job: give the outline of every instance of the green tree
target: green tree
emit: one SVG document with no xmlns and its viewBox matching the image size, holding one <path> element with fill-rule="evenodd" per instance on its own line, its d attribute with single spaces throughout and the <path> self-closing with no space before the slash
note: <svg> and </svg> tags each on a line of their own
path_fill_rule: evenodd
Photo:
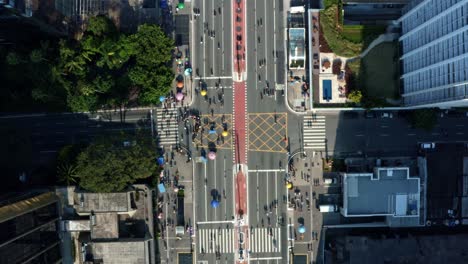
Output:
<svg viewBox="0 0 468 264">
<path fill-rule="evenodd" d="M 64 183 L 62 184 L 70 185 L 78 183 L 77 167 L 76 163 L 76 159 L 82 146 L 78 145 L 67 145 L 60 150 L 57 157 L 57 176 L 59 183 Z"/>
<path fill-rule="evenodd" d="M 130 184 L 134 183 L 138 179 L 144 179 L 150 177 L 156 170 L 155 158 L 153 148 L 153 144 L 149 135 L 144 134 L 140 134 L 133 136 L 122 134 L 122 135 L 104 138 L 98 140 L 89 146 L 79 154 L 77 161 L 77 175 L 79 175 L 80 185 L 84 189 L 95 192 L 112 192 L 124 190 Z M 123 141 L 134 142 L 131 144 L 124 146 Z"/>
<path fill-rule="evenodd" d="M 9 52 L 6 57 L 6 61 L 8 65 L 18 65 L 23 62 L 19 54 L 15 52 Z"/>
<path fill-rule="evenodd" d="M 352 102 L 358 104 L 360 104 L 362 99 L 362 94 L 360 90 L 356 90 L 352 91 L 352 92 L 348 94 L 348 99 Z"/>
<path fill-rule="evenodd" d="M 413 127 L 423 129 L 427 131 L 431 131 L 435 126 L 437 123 L 437 110 L 433 108 L 426 108 L 424 109 L 418 109 L 413 111 L 409 117 L 409 120 Z"/>
<path fill-rule="evenodd" d="M 130 40 L 135 44 L 134 50 L 136 65 L 129 70 L 129 77 L 132 82 L 141 88 L 140 98 L 143 103 L 156 103 L 160 95 L 165 94 L 169 92 L 171 83 L 173 79 L 173 73 L 171 69 L 168 65 L 171 60 L 171 52 L 174 46 L 173 40 L 167 37 L 161 29 L 155 25 L 140 25 L 136 33 L 130 36 Z"/>
</svg>

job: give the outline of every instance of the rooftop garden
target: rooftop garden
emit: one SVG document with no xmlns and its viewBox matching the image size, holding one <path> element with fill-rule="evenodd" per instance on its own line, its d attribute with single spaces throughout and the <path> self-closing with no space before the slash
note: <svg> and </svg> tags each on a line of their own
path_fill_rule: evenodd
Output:
<svg viewBox="0 0 468 264">
<path fill-rule="evenodd" d="M 325 0 L 324 3 L 325 9 L 320 12 L 320 23 L 323 36 L 331 50 L 337 55 L 347 57 L 353 57 L 357 56 L 368 47 L 371 42 L 381 34 L 385 32 L 385 26 L 377 25 L 343 25 L 343 12 L 341 0 Z"/>
</svg>

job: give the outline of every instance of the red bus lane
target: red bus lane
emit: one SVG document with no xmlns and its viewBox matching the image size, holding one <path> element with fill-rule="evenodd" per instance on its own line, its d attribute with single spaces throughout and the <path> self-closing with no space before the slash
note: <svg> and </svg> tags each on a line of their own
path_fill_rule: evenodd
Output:
<svg viewBox="0 0 468 264">
<path fill-rule="evenodd" d="M 245 0 L 233 0 L 233 49 L 233 98 L 233 127 L 234 157 L 234 163 L 237 167 L 234 173 L 235 181 L 235 202 L 236 222 L 235 227 L 236 263 L 243 263 L 247 261 L 248 257 L 248 235 L 247 198 L 247 151 L 248 137 L 247 126 L 247 97 L 246 84 L 244 79 L 245 75 L 245 45 L 246 41 L 245 34 Z"/>
</svg>

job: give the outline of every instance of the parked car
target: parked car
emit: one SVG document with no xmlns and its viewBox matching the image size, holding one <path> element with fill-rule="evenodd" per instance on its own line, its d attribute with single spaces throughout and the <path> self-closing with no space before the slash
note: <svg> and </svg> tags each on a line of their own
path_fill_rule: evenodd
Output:
<svg viewBox="0 0 468 264">
<path fill-rule="evenodd" d="M 376 117 L 376 113 L 373 111 L 366 111 L 365 113 L 365 117 L 368 118 L 374 118 Z"/>
<path fill-rule="evenodd" d="M 359 117 L 358 112 L 354 111 L 344 111 L 343 116 L 344 118 L 349 119 L 355 119 Z"/>
<path fill-rule="evenodd" d="M 338 206 L 333 204 L 329 204 L 331 205 L 320 205 L 319 207 L 319 211 L 323 213 L 326 212 L 337 212 L 338 210 Z"/>
<path fill-rule="evenodd" d="M 435 143 L 421 143 L 421 149 L 434 149 L 435 147 Z"/>
<path fill-rule="evenodd" d="M 382 112 L 381 115 L 382 118 L 393 118 L 393 114 L 389 112 Z"/>
<path fill-rule="evenodd" d="M 324 184 L 327 185 L 335 184 L 337 183 L 337 179 L 335 178 L 325 178 L 324 180 Z"/>
</svg>

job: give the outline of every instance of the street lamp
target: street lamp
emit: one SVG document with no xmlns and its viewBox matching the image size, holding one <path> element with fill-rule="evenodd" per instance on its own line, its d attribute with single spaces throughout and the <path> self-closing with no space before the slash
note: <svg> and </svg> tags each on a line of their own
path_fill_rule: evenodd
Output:
<svg viewBox="0 0 468 264">
<path fill-rule="evenodd" d="M 303 158 L 307 157 L 307 156 L 306 152 L 301 149 L 297 149 L 291 156 L 289 152 L 288 153 L 288 159 L 286 173 L 286 179 L 287 181 L 290 177 L 289 172 L 289 166 L 291 162 L 291 161 L 296 155 L 301 154 Z"/>
</svg>

